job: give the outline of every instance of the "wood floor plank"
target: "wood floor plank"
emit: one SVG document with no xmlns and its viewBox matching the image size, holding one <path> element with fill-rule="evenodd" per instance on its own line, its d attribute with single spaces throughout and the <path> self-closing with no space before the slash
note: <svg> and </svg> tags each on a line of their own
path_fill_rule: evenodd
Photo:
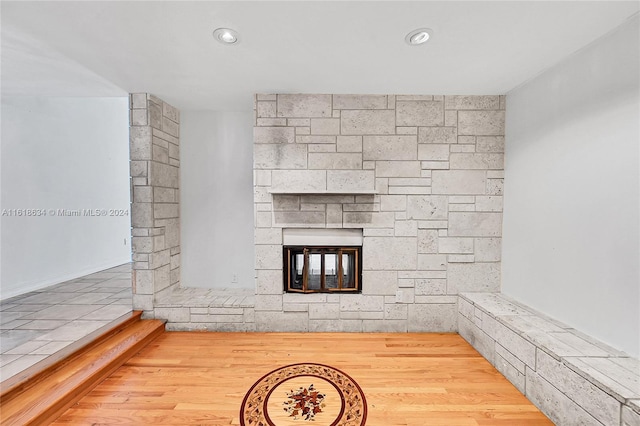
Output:
<svg viewBox="0 0 640 426">
<path fill-rule="evenodd" d="M 456 334 L 231 333 L 201 333 L 167 332 L 148 345 L 67 411 L 54 424 L 60 425 L 132 425 L 240 425 L 240 407 L 245 394 L 257 380 L 277 368 L 290 364 L 311 362 L 329 365 L 347 373 L 360 385 L 368 401 L 367 426 L 398 426 L 455 425 L 459 426 L 520 425 L 524 426 L 553 425 L 550 421 L 469 345 Z"/>
</svg>

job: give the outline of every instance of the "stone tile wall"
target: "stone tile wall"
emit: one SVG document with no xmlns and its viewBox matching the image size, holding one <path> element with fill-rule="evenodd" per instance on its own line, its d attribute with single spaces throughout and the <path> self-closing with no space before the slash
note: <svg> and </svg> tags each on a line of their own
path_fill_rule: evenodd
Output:
<svg viewBox="0 0 640 426">
<path fill-rule="evenodd" d="M 499 291 L 501 240 L 505 101 L 503 96 L 315 95 L 256 95 L 254 139 L 254 175 L 256 271 L 255 325 L 260 331 L 457 331 L 457 295 L 459 291 Z M 283 294 L 282 228 L 361 228 L 363 232 L 363 294 Z"/>
<path fill-rule="evenodd" d="M 463 293 L 459 299 L 458 330 L 461 335 L 557 425 L 581 425 L 640 426 L 640 361 L 580 333 L 566 325 L 542 315 L 499 294 L 491 293 Z"/>
<path fill-rule="evenodd" d="M 130 167 L 132 203 L 131 208 L 132 215 L 133 309 L 144 310 L 147 316 L 153 316 L 154 303 L 161 296 L 178 287 L 180 282 L 179 163 L 179 111 L 155 96 L 144 93 L 130 94 Z"/>
</svg>

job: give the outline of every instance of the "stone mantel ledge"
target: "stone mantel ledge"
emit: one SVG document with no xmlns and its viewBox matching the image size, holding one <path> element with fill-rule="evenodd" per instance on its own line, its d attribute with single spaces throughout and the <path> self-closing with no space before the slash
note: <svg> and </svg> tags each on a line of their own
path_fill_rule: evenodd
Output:
<svg viewBox="0 0 640 426">
<path fill-rule="evenodd" d="M 485 337 L 478 340 L 479 335 L 472 338 L 483 350 L 487 351 L 487 339 L 495 342 L 495 346 L 502 348 L 513 344 L 514 353 L 522 350 L 521 354 L 512 355 L 514 363 L 526 368 L 548 380 L 557 380 L 557 386 L 570 388 L 572 380 L 564 376 L 560 371 L 571 371 L 620 403 L 622 407 L 620 424 L 636 425 L 635 421 L 640 421 L 640 361 L 630 356 L 512 299 L 499 293 L 459 293 L 459 318 L 467 318 Z M 520 344 L 515 344 L 515 334 L 524 340 L 520 340 L 538 350 L 529 365 L 530 353 Z M 526 383 L 520 381 L 523 377 L 514 376 L 518 384 L 514 383 L 523 392 L 522 385 L 526 387 L 525 395 L 529 393 L 528 372 Z M 501 363 L 503 358 L 496 356 L 493 360 L 490 351 L 489 355 L 482 353 L 492 364 Z M 460 333 L 466 338 L 463 324 L 459 324 Z M 592 415 L 590 407 L 582 406 Z M 632 418 L 631 423 L 624 418 Z"/>
<path fill-rule="evenodd" d="M 272 189 L 267 192 L 276 195 L 375 195 L 380 193 L 376 190 L 358 189 L 327 190 L 307 190 L 285 189 Z"/>
</svg>

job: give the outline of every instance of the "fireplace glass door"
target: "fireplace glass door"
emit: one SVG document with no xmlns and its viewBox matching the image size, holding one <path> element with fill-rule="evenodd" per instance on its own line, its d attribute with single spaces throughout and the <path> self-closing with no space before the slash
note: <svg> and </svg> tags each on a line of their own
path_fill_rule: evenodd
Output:
<svg viewBox="0 0 640 426">
<path fill-rule="evenodd" d="M 306 293 L 319 292 L 361 292 L 361 247 L 331 247 L 301 246 L 284 246 L 284 269 L 285 291 Z"/>
</svg>

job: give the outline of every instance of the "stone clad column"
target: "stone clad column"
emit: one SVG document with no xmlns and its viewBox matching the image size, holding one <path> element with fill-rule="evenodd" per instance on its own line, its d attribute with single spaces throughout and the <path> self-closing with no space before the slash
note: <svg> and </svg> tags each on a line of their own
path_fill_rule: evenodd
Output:
<svg viewBox="0 0 640 426">
<path fill-rule="evenodd" d="M 143 310 L 152 316 L 156 298 L 180 285 L 180 234 L 179 211 L 179 111 L 155 96 L 144 93 L 130 94 L 130 167 L 132 202 L 131 206 L 132 248 L 133 272 L 132 276 L 133 298 L 133 309 Z"/>
</svg>

